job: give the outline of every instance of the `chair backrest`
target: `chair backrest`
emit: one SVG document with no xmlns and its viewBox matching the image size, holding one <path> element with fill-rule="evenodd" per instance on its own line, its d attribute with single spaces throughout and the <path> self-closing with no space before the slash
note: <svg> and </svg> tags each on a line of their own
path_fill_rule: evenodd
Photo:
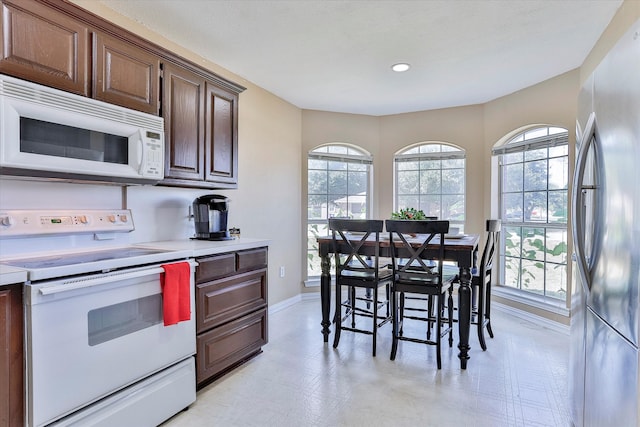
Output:
<svg viewBox="0 0 640 427">
<path fill-rule="evenodd" d="M 379 260 L 379 251 L 380 233 L 383 229 L 383 220 L 377 220 L 347 219 L 336 218 L 329 218 L 329 228 L 332 233 L 334 258 L 336 266 L 336 277 L 337 279 L 344 275 L 359 275 L 362 277 L 369 277 L 374 280 L 378 280 Z M 372 246 L 371 255 L 367 256 L 362 254 L 362 250 L 365 243 Z M 370 258 L 373 262 L 369 261 Z"/>
<path fill-rule="evenodd" d="M 499 236 L 501 229 L 501 221 L 499 220 L 491 219 L 486 221 L 486 229 L 487 235 L 483 253 L 481 258 L 479 276 L 484 281 L 488 273 L 491 271 L 495 252 L 498 244 Z"/>
<path fill-rule="evenodd" d="M 393 269 L 396 275 L 396 280 L 412 280 L 416 278 L 416 274 L 432 275 L 436 274 L 442 283 L 442 277 L 444 254 L 444 235 L 449 231 L 449 221 L 425 220 L 386 220 L 386 228 L 390 235 L 390 240 Z M 438 248 L 435 256 L 429 256 L 426 252 L 429 246 L 433 247 L 437 236 Z M 407 238 L 407 235 L 420 235 L 420 246 L 416 245 L 413 237 Z M 433 264 L 424 260 L 432 260 L 437 262 L 437 272 L 433 273 Z"/>
</svg>

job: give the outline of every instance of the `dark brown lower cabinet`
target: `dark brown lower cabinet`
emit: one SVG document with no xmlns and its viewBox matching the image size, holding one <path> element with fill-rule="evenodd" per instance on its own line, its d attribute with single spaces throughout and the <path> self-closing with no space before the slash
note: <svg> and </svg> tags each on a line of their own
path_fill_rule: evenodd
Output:
<svg viewBox="0 0 640 427">
<path fill-rule="evenodd" d="M 199 388 L 226 373 L 261 352 L 261 347 L 268 342 L 267 265 L 267 247 L 221 254 L 197 259 L 199 265 L 196 271 L 196 319 L 197 349 L 196 360 L 197 382 Z"/>
<path fill-rule="evenodd" d="M 11 427 L 24 425 L 24 369 L 23 346 L 23 319 L 22 296 L 22 285 L 10 285 L 8 286 L 0 286 L 0 427 Z"/>
</svg>

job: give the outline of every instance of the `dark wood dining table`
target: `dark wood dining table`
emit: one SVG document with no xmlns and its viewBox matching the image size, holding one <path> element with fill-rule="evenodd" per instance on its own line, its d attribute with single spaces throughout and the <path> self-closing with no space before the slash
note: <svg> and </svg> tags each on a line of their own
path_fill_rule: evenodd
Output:
<svg viewBox="0 0 640 427">
<path fill-rule="evenodd" d="M 458 355 L 461 365 L 461 369 L 466 369 L 469 354 L 469 335 L 471 323 L 472 297 L 471 286 L 471 268 L 476 265 L 477 255 L 480 238 L 479 234 L 467 234 L 461 237 L 457 236 L 453 238 L 445 238 L 445 260 L 455 262 L 459 269 L 460 285 L 458 291 L 458 320 L 459 340 L 458 347 L 460 351 Z M 331 322 L 330 314 L 331 308 L 331 263 L 330 259 L 333 254 L 333 241 L 331 236 L 322 236 L 317 238 L 319 254 L 321 261 L 321 279 L 322 333 L 324 337 L 324 342 L 328 342 Z M 379 250 L 379 257 L 391 257 L 389 240 L 381 235 Z M 439 240 L 437 237 L 425 252 L 425 258 L 436 257 L 439 245 Z M 362 255 L 374 255 L 375 246 L 372 239 L 369 245 L 367 241 L 361 248 Z M 420 246 L 423 242 L 418 234 L 413 240 L 416 246 Z M 359 241 L 361 236 L 354 236 L 354 241 Z"/>
</svg>

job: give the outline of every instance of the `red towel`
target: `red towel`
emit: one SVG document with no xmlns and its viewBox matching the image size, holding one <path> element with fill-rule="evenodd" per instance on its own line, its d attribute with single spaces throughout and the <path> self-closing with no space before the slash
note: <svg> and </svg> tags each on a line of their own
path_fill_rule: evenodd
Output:
<svg viewBox="0 0 640 427">
<path fill-rule="evenodd" d="M 190 320 L 190 287 L 191 283 L 190 278 L 191 273 L 190 264 L 186 262 L 176 263 L 161 265 L 165 271 L 160 277 L 163 296 L 163 311 L 164 325 L 167 326 L 175 324 L 181 321 Z"/>
</svg>

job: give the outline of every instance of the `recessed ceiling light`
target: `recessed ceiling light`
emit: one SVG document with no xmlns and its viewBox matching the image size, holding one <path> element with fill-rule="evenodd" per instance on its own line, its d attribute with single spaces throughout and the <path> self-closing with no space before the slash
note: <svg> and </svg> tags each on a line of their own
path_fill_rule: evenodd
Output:
<svg viewBox="0 0 640 427">
<path fill-rule="evenodd" d="M 407 63 L 398 63 L 391 66 L 392 70 L 396 72 L 403 72 L 407 71 L 410 67 L 411 66 Z"/>
</svg>

